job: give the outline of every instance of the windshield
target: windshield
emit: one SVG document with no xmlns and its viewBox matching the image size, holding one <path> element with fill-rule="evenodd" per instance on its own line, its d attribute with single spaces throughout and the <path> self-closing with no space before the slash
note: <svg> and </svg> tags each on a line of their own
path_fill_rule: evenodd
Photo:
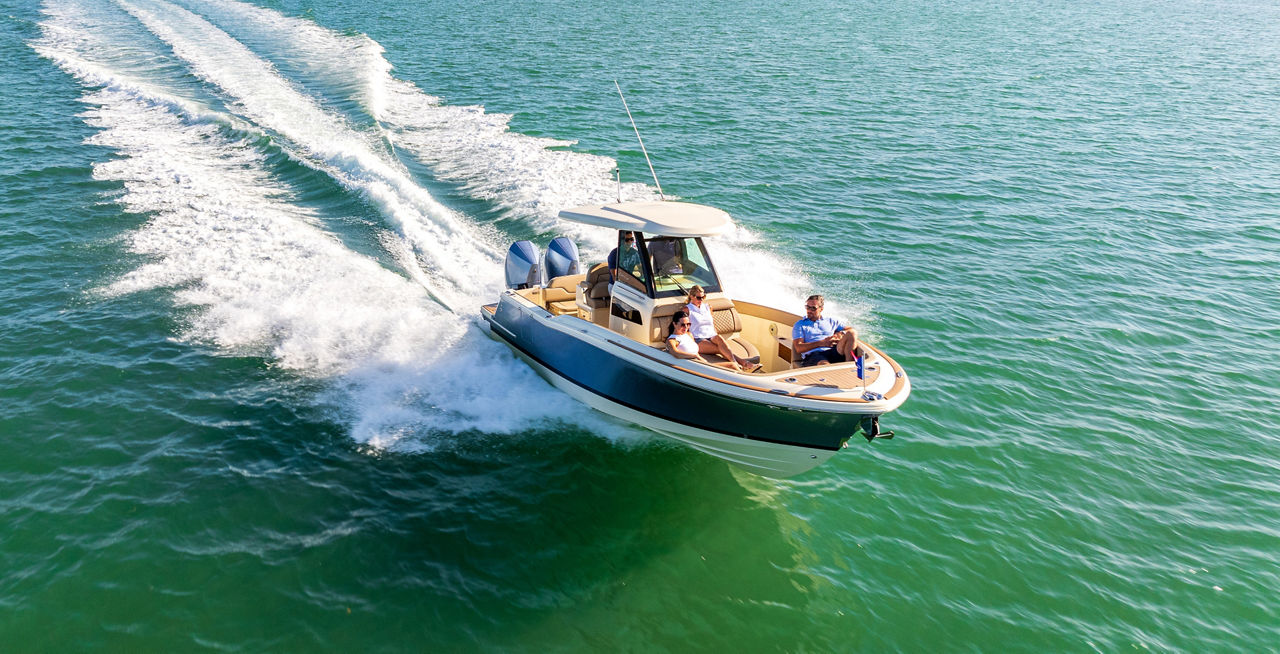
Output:
<svg viewBox="0 0 1280 654">
<path fill-rule="evenodd" d="M 646 249 L 654 281 L 655 297 L 667 297 L 686 294 L 693 285 L 700 285 L 708 292 L 717 292 L 721 290 L 717 277 L 700 238 L 694 237 L 679 238 L 675 237 L 658 236 L 646 239 Z"/>
</svg>

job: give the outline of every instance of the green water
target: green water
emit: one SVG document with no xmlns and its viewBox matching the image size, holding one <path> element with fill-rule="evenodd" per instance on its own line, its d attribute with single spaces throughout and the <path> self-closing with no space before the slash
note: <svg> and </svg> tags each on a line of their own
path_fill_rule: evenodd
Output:
<svg viewBox="0 0 1280 654">
<path fill-rule="evenodd" d="M 0 651 L 32 651 L 1275 651 L 1280 640 L 1280 418 L 1280 38 L 1280 8 L 1266 2 L 832 3 L 381 3 L 16 0 L 3 11 L 0 138 Z M 549 387 L 475 326 L 476 307 L 498 293 L 500 254 L 510 240 L 571 233 L 589 258 L 602 258 L 608 238 L 555 223 L 559 208 L 613 198 L 615 160 L 630 198 L 654 193 L 612 85 L 621 82 L 667 193 L 727 209 L 742 229 L 710 246 L 729 284 L 742 295 L 795 309 L 813 291 L 909 371 L 913 396 L 885 421 L 895 440 L 853 443 L 824 466 L 790 481 L 765 480 L 583 408 Z"/>
</svg>

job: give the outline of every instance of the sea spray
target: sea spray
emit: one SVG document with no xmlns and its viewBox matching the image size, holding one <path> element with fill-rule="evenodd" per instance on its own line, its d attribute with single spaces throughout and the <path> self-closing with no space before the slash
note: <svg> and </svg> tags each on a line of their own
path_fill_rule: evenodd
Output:
<svg viewBox="0 0 1280 654">
<path fill-rule="evenodd" d="M 488 393 L 423 391 L 437 369 L 447 369 L 456 389 L 467 388 L 468 372 L 441 365 L 475 355 L 520 367 L 507 353 L 468 329 L 476 306 L 497 296 L 498 247 L 492 233 L 439 204 L 378 148 L 379 139 L 317 104 L 304 87 L 280 76 L 271 64 L 201 16 L 162 1 L 123 4 L 149 36 L 168 44 L 177 60 L 224 98 L 230 113 L 195 107 L 190 88 L 155 89 L 146 80 L 160 72 L 141 69 L 128 78 L 101 63 L 121 41 L 88 47 L 94 27 L 65 5 L 51 3 L 43 53 L 86 81 L 125 90 L 123 96 L 101 96 L 94 124 L 109 130 L 98 141 L 129 157 L 97 168 L 99 178 L 131 181 L 121 203 L 157 217 L 130 239 L 134 250 L 154 259 L 110 284 L 109 293 L 173 287 L 178 303 L 201 308 L 184 327 L 184 338 L 216 344 L 229 353 L 266 356 L 283 368 L 332 378 L 345 394 L 354 436 L 364 442 L 412 447 L 415 430 L 477 429 L 501 432 L 525 421 L 565 418 L 582 423 L 585 409 L 564 410 L 563 401 L 511 402 L 512 397 L 539 397 L 531 388 L 546 389 L 524 371 L 484 387 Z M 442 176 L 540 230 L 575 235 L 588 259 L 601 259 L 612 245 L 611 232 L 560 222 L 553 215 L 564 206 L 617 199 L 611 158 L 553 148 L 568 143 L 510 132 L 507 115 L 445 105 L 408 82 L 393 78 L 379 48 L 366 38 L 342 35 L 271 11 L 228 1 L 208 5 L 262 32 L 278 35 L 278 47 L 327 51 L 334 71 L 345 57 L 358 63 L 353 70 L 369 108 L 402 152 L 421 160 Z M 253 143 L 264 136 L 295 159 L 370 200 L 390 221 L 399 236 L 381 238 L 383 249 L 415 285 L 350 251 L 316 225 L 315 217 L 288 203 Z M 787 308 L 808 290 L 806 279 L 787 258 L 764 251 L 760 236 L 742 227 L 708 243 L 728 287 L 738 296 Z M 623 199 L 652 199 L 650 187 L 630 182 L 622 186 Z M 466 408 L 486 404 L 508 409 L 471 419 Z M 138 23 L 125 28 L 124 38 L 138 38 Z M 147 149 L 167 142 L 168 150 Z"/>
<path fill-rule="evenodd" d="M 450 313 L 431 301 L 424 287 L 354 251 L 319 226 L 318 215 L 291 202 L 289 188 L 271 170 L 261 149 L 261 131 L 232 128 L 239 120 L 214 114 L 178 97 L 183 89 L 156 90 L 148 85 L 113 77 L 110 69 L 89 63 L 91 38 L 67 38 L 68 30 L 52 30 L 37 48 L 69 72 L 103 89 L 86 94 L 85 122 L 101 130 L 89 141 L 120 156 L 94 165 L 96 179 L 121 182 L 126 192 L 114 199 L 129 211 L 151 216 L 146 224 L 127 236 L 128 249 L 148 260 L 102 287 L 103 298 L 156 289 L 170 289 L 185 318 L 180 335 L 184 340 L 212 345 L 229 356 L 265 356 L 275 367 L 327 381 L 336 392 L 322 394 L 352 425 L 352 437 L 375 446 L 428 448 L 440 446 L 443 435 L 480 429 L 498 433 L 524 429 L 533 424 L 576 422 L 601 433 L 622 432 L 546 385 L 501 346 L 480 334 L 473 318 Z M 405 259 L 404 241 L 396 237 L 383 241 L 402 249 L 396 260 Z"/>
<path fill-rule="evenodd" d="M 432 281 L 432 292 L 454 307 L 467 305 L 466 299 L 495 293 L 500 279 L 495 269 L 499 254 L 492 235 L 443 206 L 411 179 L 403 167 L 379 154 L 367 135 L 356 131 L 343 119 L 326 111 L 274 71 L 272 67 L 214 25 L 183 8 L 163 2 L 141 2 L 123 4 L 146 28 L 171 46 L 176 55 L 189 63 L 193 72 L 227 94 L 246 118 L 292 142 L 302 162 L 325 172 L 346 187 L 374 202 L 413 246 Z"/>
<path fill-rule="evenodd" d="M 511 115 L 484 111 L 484 107 L 450 105 L 420 89 L 415 83 L 394 77 L 380 45 L 362 34 L 342 34 L 306 20 L 234 0 L 218 0 L 190 5 L 191 9 L 218 23 L 230 33 L 250 36 L 264 50 L 255 54 L 268 60 L 310 62 L 309 75 L 333 84 L 360 89 L 366 101 L 366 112 L 380 124 L 399 152 L 427 164 L 437 178 L 457 184 L 471 197 L 492 202 L 508 218 L 521 221 L 544 233 L 574 237 L 586 257 L 599 261 L 616 245 L 613 232 L 559 220 L 555 216 L 564 208 L 594 203 L 658 199 L 653 187 L 630 180 L 619 185 L 613 176 L 617 164 L 612 158 L 567 149 L 574 141 L 531 136 L 509 130 Z M 790 257 L 771 252 L 759 234 L 740 225 L 732 234 L 708 240 L 719 269 L 735 296 L 781 307 L 798 307 L 812 284 Z M 845 308 L 834 302 L 830 309 L 852 312 L 856 322 L 867 314 L 865 305 Z M 626 127 L 622 106 L 618 106 L 619 128 Z M 611 93 L 601 95 L 612 102 Z"/>
</svg>

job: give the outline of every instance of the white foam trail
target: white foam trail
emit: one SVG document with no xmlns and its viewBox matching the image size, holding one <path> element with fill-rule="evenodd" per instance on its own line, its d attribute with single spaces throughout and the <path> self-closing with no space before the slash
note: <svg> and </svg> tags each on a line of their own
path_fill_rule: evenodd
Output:
<svg viewBox="0 0 1280 654">
<path fill-rule="evenodd" d="M 390 73 L 392 66 L 385 57 L 383 46 L 363 34 L 343 34 L 324 28 L 308 20 L 284 15 L 276 11 L 241 2 L 217 0 L 175 0 L 178 4 L 208 19 L 234 35 L 248 39 L 267 42 L 275 50 L 289 52 L 292 60 L 304 62 L 307 76 L 343 88 L 355 88 L 358 100 L 375 121 L 383 121 L 387 100 L 387 83 L 392 79 Z"/>
<path fill-rule="evenodd" d="M 414 84 L 392 77 L 381 46 L 364 35 L 341 34 L 302 19 L 232 0 L 214 0 L 191 5 L 192 10 L 223 24 L 224 28 L 270 45 L 290 59 L 311 62 L 310 70 L 323 71 L 325 79 L 338 86 L 358 86 L 367 113 L 385 127 L 388 139 L 431 167 L 438 178 L 459 184 L 474 198 L 492 201 L 512 217 L 531 222 L 540 230 L 572 235 L 586 251 L 600 255 L 613 246 L 611 233 L 555 220 L 556 212 L 569 206 L 617 200 L 620 191 L 610 175 L 616 164 L 611 158 L 579 152 L 551 150 L 574 142 L 528 136 L 509 131 L 510 115 L 486 113 L 482 107 L 443 105 L 440 99 L 422 92 Z M 656 194 L 644 184 L 623 183 L 620 195 L 627 200 L 656 199 Z"/>
<path fill-rule="evenodd" d="M 163 105 L 178 113 L 206 120 L 218 120 L 227 117 L 208 110 L 198 103 L 179 96 L 124 70 L 115 53 L 128 55 L 130 49 L 137 44 L 111 42 L 107 40 L 114 27 L 119 30 L 118 19 L 100 5 L 64 2 L 60 3 L 47 3 L 42 12 L 48 19 L 41 24 L 42 37 L 30 45 L 34 50 L 80 80 L 88 86 L 101 87 L 131 96 L 148 98 L 151 103 Z"/>
<path fill-rule="evenodd" d="M 393 77 L 380 45 L 363 35 L 342 34 L 299 18 L 234 0 L 211 0 L 192 7 L 238 33 L 249 34 L 279 54 L 311 62 L 314 69 L 327 72 L 337 82 L 362 88 L 368 114 L 383 125 L 394 145 L 430 166 L 437 177 L 460 185 L 470 196 L 490 201 L 505 211 L 507 216 L 530 224 L 540 231 L 573 236 L 588 259 L 601 260 L 614 245 L 612 232 L 555 219 L 560 210 L 568 207 L 618 200 L 619 189 L 611 174 L 617 164 L 612 158 L 556 148 L 574 145 L 572 141 L 532 137 L 509 130 L 510 115 L 485 112 L 484 107 L 444 105 L 439 98 L 423 92 L 415 84 Z M 792 261 L 762 245 L 758 234 L 741 226 L 731 235 L 711 240 L 717 266 L 730 289 L 742 298 L 796 310 L 813 285 Z M 620 193 L 624 200 L 657 199 L 655 189 L 640 183 L 624 183 Z M 612 98 L 611 88 L 601 96 Z"/>
<path fill-rule="evenodd" d="M 428 449 L 440 445 L 439 435 L 473 431 L 508 433 L 527 430 L 531 424 L 570 422 L 603 433 L 621 431 L 545 384 L 500 345 L 476 333 L 476 327 L 430 302 L 423 288 L 350 249 L 317 226 L 317 217 L 289 202 L 289 190 L 270 174 L 256 133 L 236 133 L 227 117 L 210 121 L 208 109 L 186 112 L 192 103 L 174 100 L 180 90 L 158 92 L 116 76 L 96 60 L 117 46 L 91 24 L 81 24 L 74 4 L 62 3 L 49 12 L 37 50 L 89 87 L 106 87 L 86 94 L 85 122 L 101 130 L 89 142 L 112 149 L 119 157 L 94 165 L 95 178 L 122 182 L 126 192 L 117 200 L 129 210 L 150 215 L 148 223 L 128 236 L 129 249 L 149 260 L 102 289 L 107 297 L 150 289 L 173 289 L 175 302 L 190 309 L 182 338 L 210 344 L 229 354 L 270 357 L 274 365 L 307 376 L 332 380 L 336 398 L 350 421 L 354 438 L 377 447 Z"/>
<path fill-rule="evenodd" d="M 86 122 L 104 130 L 89 140 L 126 156 L 95 165 L 95 178 L 122 181 L 128 191 L 119 201 L 130 211 L 155 214 L 148 224 L 129 238 L 131 250 L 152 260 L 125 275 L 105 289 L 109 295 L 173 287 L 177 303 L 201 308 L 183 333 L 186 339 L 212 343 L 234 353 L 267 354 L 281 367 L 321 376 L 343 373 L 368 361 L 404 361 L 422 357 L 419 353 L 455 342 L 462 329 L 450 315 L 430 310 L 424 290 L 345 248 L 337 239 L 311 225 L 312 217 L 279 199 L 278 183 L 265 172 L 263 157 L 248 141 L 228 141 L 214 124 L 188 124 L 163 108 L 116 92 L 100 92 L 88 98 L 99 106 L 86 115 Z"/>
<path fill-rule="evenodd" d="M 299 151 L 303 162 L 325 171 L 342 185 L 358 192 L 376 204 L 414 248 L 431 281 L 432 293 L 447 305 L 467 314 L 483 297 L 492 297 L 501 288 L 498 262 L 501 251 L 491 243 L 495 236 L 482 230 L 439 203 L 413 182 L 408 173 L 376 152 L 376 139 L 359 133 L 345 120 L 327 111 L 276 73 L 272 66 L 205 19 L 185 9 L 160 0 L 120 1 L 120 5 L 174 50 L 175 55 L 188 63 L 193 73 L 221 89 L 235 101 L 237 110 L 251 121 L 288 139 Z"/>
<path fill-rule="evenodd" d="M 282 367 L 335 379 L 357 439 L 377 446 L 431 447 L 417 436 L 424 431 L 522 431 L 530 422 L 564 419 L 602 433 L 623 431 L 540 383 L 501 347 L 468 331 L 463 320 L 429 306 L 421 289 L 342 246 L 336 239 L 311 225 L 312 218 L 283 200 L 253 145 L 259 137 L 229 140 L 227 124 L 252 131 L 258 128 L 185 99 L 179 88 L 161 90 L 108 64 L 121 42 L 91 48 L 100 25 L 72 18 L 93 3 L 50 2 L 41 52 L 90 85 L 106 85 L 89 120 L 104 129 L 101 142 L 127 157 L 99 167 L 96 174 L 127 184 L 123 203 L 156 217 L 130 241 L 135 250 L 155 259 L 110 286 L 111 294 L 158 287 L 177 287 L 177 301 L 197 308 L 184 335 L 235 352 L 272 357 Z M 285 140 L 275 142 L 302 161 L 376 202 L 405 238 L 386 238 L 387 251 L 426 287 L 449 289 L 449 300 L 467 312 L 497 294 L 497 252 L 472 225 L 437 204 L 401 168 L 379 155 L 377 135 L 363 134 L 276 73 L 272 67 L 203 18 L 167 3 L 146 1 L 121 5 L 185 62 L 185 67 L 229 96 L 237 113 Z M 555 229 L 554 212 L 567 205 L 613 199 L 612 159 L 546 148 L 559 143 L 509 132 L 509 116 L 487 114 L 479 107 L 449 107 L 388 75 L 389 67 L 366 62 L 359 74 L 371 77 L 366 101 L 416 156 L 464 186 L 538 228 Z M 763 252 L 743 229 L 712 244 L 718 267 L 733 289 L 753 298 L 799 300 L 807 283 L 784 258 Z M 601 257 L 610 245 L 604 230 L 590 230 L 583 251 Z M 340 69 L 348 51 L 336 47 L 315 65 Z M 628 185 L 629 199 L 652 196 L 646 186 Z M 320 28 L 314 33 L 340 47 L 338 36 Z"/>
</svg>

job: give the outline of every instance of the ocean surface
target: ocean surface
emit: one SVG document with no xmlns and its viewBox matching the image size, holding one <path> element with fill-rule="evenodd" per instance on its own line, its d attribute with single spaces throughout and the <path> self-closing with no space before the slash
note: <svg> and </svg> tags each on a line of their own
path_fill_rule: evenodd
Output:
<svg viewBox="0 0 1280 654">
<path fill-rule="evenodd" d="M 336 0 L 5 0 L 0 26 L 0 652 L 790 651 L 1278 651 L 1280 635 L 1280 6 L 1266 0 L 834 2 L 340 2 Z M 727 209 L 739 228 L 708 246 L 737 295 L 799 311 L 811 292 L 907 368 L 915 392 L 883 425 L 898 437 L 869 444 L 859 438 L 824 466 L 791 480 L 762 479 L 581 406 L 552 388 L 479 329 L 478 308 L 501 290 L 500 260 L 509 241 L 571 235 L 591 261 L 604 258 L 609 234 L 556 221 L 557 210 L 586 202 L 657 197 L 613 83 L 622 85 L 666 194 Z"/>
</svg>

